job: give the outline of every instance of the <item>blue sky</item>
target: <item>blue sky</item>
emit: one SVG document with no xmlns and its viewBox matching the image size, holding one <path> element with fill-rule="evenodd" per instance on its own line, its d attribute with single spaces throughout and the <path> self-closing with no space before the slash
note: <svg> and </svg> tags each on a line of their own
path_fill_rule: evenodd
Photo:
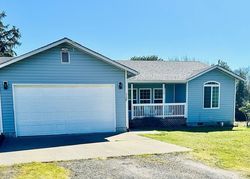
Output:
<svg viewBox="0 0 250 179">
<path fill-rule="evenodd" d="M 19 27 L 22 34 L 21 42 L 23 44 L 15 50 L 19 55 L 61 38 L 68 37 L 86 46 L 115 60 L 128 59 L 133 56 L 152 55 L 157 55 L 163 58 L 188 57 L 198 59 L 204 62 L 211 63 L 217 63 L 218 58 L 224 60 L 234 69 L 241 67 L 246 67 L 250 65 L 250 1 L 234 0 L 143 0 L 70 0 L 66 1 L 60 0 L 45 0 L 41 1 L 27 0 L 22 1 L 18 0 L 0 0 L 0 10 L 4 10 L 7 14 L 5 22 Z"/>
</svg>

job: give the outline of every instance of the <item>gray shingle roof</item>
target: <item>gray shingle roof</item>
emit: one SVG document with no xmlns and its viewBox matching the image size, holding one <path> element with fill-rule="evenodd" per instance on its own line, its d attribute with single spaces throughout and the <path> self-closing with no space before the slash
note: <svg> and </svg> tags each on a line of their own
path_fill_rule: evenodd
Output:
<svg viewBox="0 0 250 179">
<path fill-rule="evenodd" d="M 208 65 L 197 61 L 139 61 L 123 60 L 118 61 L 118 62 L 127 66 L 139 72 L 139 75 L 129 78 L 129 81 L 169 81 L 167 82 L 185 81 L 189 78 L 211 67 L 211 66 Z"/>
</svg>

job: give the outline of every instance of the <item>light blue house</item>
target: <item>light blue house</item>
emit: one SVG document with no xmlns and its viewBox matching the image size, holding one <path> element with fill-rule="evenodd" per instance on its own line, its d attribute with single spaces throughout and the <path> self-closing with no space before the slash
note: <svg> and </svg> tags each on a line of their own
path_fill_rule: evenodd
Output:
<svg viewBox="0 0 250 179">
<path fill-rule="evenodd" d="M 185 119 L 187 125 L 196 125 L 215 124 L 223 122 L 227 124 L 234 124 L 235 88 L 236 80 L 245 80 L 235 74 L 218 66 L 210 66 L 197 62 L 179 62 L 157 61 L 146 62 L 142 61 L 114 61 L 67 38 L 64 38 L 23 55 L 14 58 L 0 57 L 0 64 L 0 132 L 6 135 L 17 136 L 49 135 L 62 134 L 106 132 L 125 131 L 129 128 L 129 120 L 148 117 L 156 117 L 175 120 L 176 117 Z"/>
<path fill-rule="evenodd" d="M 152 117 L 169 118 L 171 121 L 176 120 L 183 119 L 185 123 L 190 126 L 205 125 L 233 125 L 235 113 L 236 84 L 237 80 L 245 80 L 234 73 L 218 66 L 211 66 L 195 61 L 118 61 L 121 63 L 139 72 L 139 74 L 128 79 L 129 95 L 129 114 L 131 120 L 138 118 Z"/>
</svg>

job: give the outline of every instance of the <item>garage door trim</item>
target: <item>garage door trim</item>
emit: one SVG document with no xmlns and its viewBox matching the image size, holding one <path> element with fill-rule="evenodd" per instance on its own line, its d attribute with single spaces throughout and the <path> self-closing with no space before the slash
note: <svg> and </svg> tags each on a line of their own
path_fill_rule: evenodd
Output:
<svg viewBox="0 0 250 179">
<path fill-rule="evenodd" d="M 109 86 L 113 88 L 114 92 L 114 124 L 114 128 L 116 128 L 116 93 L 115 84 L 81 84 L 60 84 L 48 83 L 50 84 L 44 83 L 39 84 L 37 83 L 13 83 L 12 86 L 12 92 L 13 108 L 14 122 L 15 132 L 15 136 L 18 137 L 17 119 L 16 118 L 15 100 L 15 87 L 22 86 L 31 86 L 36 87 L 45 86 L 64 87 L 62 86 L 71 87 L 107 87 Z"/>
</svg>

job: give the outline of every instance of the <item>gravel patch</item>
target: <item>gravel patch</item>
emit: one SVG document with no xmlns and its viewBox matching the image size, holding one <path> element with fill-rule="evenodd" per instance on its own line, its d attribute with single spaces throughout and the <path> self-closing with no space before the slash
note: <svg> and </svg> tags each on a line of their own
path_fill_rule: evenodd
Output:
<svg viewBox="0 0 250 179">
<path fill-rule="evenodd" d="M 61 162 L 58 164 L 71 170 L 71 176 L 73 179 L 92 178 L 122 178 L 132 179 L 143 178 L 155 178 L 159 179 L 172 178 L 182 178 L 189 179 L 194 178 L 201 179 L 199 178 L 208 179 L 231 179 L 240 178 L 240 175 L 237 173 L 220 169 L 213 168 L 205 165 L 201 163 L 190 159 L 184 154 L 163 154 L 159 155 L 143 155 L 139 156 L 119 157 L 115 158 L 99 159 L 81 160 L 75 161 Z"/>
<path fill-rule="evenodd" d="M 15 178 L 15 176 L 16 176 L 18 172 L 16 168 L 17 167 L 6 167 L 0 166 L 0 179 L 8 179 Z"/>
</svg>

